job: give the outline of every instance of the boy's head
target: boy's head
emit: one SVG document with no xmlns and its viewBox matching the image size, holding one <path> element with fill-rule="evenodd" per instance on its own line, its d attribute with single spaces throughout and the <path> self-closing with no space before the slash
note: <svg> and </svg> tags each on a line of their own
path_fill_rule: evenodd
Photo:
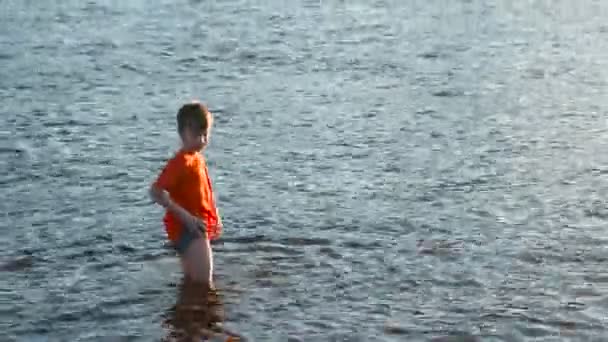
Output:
<svg viewBox="0 0 608 342">
<path fill-rule="evenodd" d="M 208 143 L 213 119 L 211 114 L 208 110 L 206 106 L 198 102 L 194 102 L 183 105 L 179 110 L 177 116 L 177 121 L 178 131 L 183 143 L 184 147 L 188 149 L 198 150 L 202 150 Z"/>
</svg>

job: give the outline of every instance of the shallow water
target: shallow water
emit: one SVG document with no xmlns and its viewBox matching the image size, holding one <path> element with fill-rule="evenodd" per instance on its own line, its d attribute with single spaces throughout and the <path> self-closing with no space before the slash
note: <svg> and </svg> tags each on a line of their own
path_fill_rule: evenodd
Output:
<svg viewBox="0 0 608 342">
<path fill-rule="evenodd" d="M 183 102 L 201 97 L 217 115 L 212 144 L 207 154 L 226 229 L 222 241 L 215 246 L 218 284 L 227 326 L 252 340 L 411 341 L 463 333 L 481 336 L 483 341 L 601 341 L 607 338 L 608 279 L 606 249 L 607 194 L 606 119 L 608 67 L 608 3 L 559 1 L 272 1 L 66 1 L 56 4 L 9 0 L 0 2 L 0 173 L 2 228 L 2 340 L 92 341 L 110 337 L 147 341 L 169 335 L 164 321 L 178 299 L 179 269 L 174 255 L 165 245 L 160 209 L 149 202 L 146 188 L 178 144 L 173 115 Z"/>
</svg>

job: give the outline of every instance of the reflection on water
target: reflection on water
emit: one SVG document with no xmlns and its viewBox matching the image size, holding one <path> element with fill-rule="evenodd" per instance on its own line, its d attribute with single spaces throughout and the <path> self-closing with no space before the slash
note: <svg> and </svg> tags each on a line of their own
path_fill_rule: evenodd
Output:
<svg viewBox="0 0 608 342">
<path fill-rule="evenodd" d="M 211 289 L 204 284 L 191 281 L 184 277 L 179 286 L 177 300 L 176 304 L 167 310 L 163 324 L 164 328 L 168 331 L 163 341 L 230 341 L 234 342 L 243 340 L 242 338 L 231 332 L 226 331 L 223 327 L 224 315 L 224 309 L 220 294 L 217 288 Z"/>
</svg>

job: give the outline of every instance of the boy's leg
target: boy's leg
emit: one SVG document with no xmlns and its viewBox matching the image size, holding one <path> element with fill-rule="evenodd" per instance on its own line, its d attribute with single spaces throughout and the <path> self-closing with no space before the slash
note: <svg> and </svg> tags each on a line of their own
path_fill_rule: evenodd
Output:
<svg viewBox="0 0 608 342">
<path fill-rule="evenodd" d="M 213 268 L 211 250 L 209 240 L 202 235 L 196 235 L 184 229 L 181 236 L 175 246 L 180 258 L 184 275 L 191 280 L 196 282 L 207 283 L 207 285 L 211 286 L 212 274 Z"/>
<path fill-rule="evenodd" d="M 209 241 L 201 236 L 194 239 L 187 248 L 183 256 L 184 264 L 190 278 L 196 282 L 207 283 L 211 286 L 211 278 L 212 267 Z"/>
<path fill-rule="evenodd" d="M 206 242 L 206 247 L 208 250 L 209 270 L 208 284 L 210 288 L 214 288 L 213 279 L 214 264 L 213 259 L 213 255 L 211 247 L 211 241 L 205 238 Z"/>
</svg>

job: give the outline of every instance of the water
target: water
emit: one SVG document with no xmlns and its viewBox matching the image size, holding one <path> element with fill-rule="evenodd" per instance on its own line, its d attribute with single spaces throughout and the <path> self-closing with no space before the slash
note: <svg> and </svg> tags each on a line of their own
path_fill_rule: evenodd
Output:
<svg viewBox="0 0 608 342">
<path fill-rule="evenodd" d="M 2 231 L 2 340 L 37 341 L 158 340 L 171 333 L 166 321 L 179 298 L 180 273 L 174 254 L 165 245 L 160 209 L 147 198 L 147 187 L 178 143 L 174 119 L 178 106 L 196 97 L 208 103 L 217 118 L 207 157 L 226 227 L 223 241 L 216 245 L 217 280 L 226 326 L 252 340 L 413 341 L 463 333 L 481 336 L 483 341 L 599 341 L 607 338 L 608 284 L 606 238 L 607 153 L 608 5 L 605 1 L 349 1 L 71 1 L 55 2 L 0 1 L 0 168 Z"/>
</svg>

